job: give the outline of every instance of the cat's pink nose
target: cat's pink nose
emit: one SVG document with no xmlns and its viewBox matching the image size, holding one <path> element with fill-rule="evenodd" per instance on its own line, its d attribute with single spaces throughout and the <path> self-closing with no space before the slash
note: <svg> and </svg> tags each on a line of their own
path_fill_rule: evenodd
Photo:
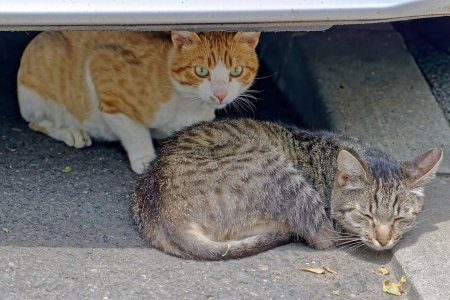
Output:
<svg viewBox="0 0 450 300">
<path fill-rule="evenodd" d="M 377 224 L 375 227 L 376 240 L 378 241 L 381 246 L 386 246 L 390 241 L 392 237 L 392 230 L 391 226 L 383 224 Z"/>
<path fill-rule="evenodd" d="M 213 95 L 218 99 L 220 103 L 222 103 L 224 99 L 225 99 L 227 95 L 227 91 L 225 90 L 221 90 L 214 92 L 214 94 Z"/>
<path fill-rule="evenodd" d="M 385 246 L 389 243 L 390 239 L 377 239 L 377 240 L 381 246 Z"/>
</svg>

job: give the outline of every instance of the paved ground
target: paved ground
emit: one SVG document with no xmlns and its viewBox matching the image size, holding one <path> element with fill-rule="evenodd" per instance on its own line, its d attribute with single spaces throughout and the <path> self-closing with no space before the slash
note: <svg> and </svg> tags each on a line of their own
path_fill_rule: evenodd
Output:
<svg viewBox="0 0 450 300">
<path fill-rule="evenodd" d="M 166 255 L 147 246 L 137 233 L 131 219 L 130 195 L 136 176 L 129 168 L 125 153 L 118 144 L 96 143 L 88 149 L 77 150 L 30 131 L 19 117 L 14 94 L 14 75 L 21 49 L 29 37 L 24 33 L 0 33 L 1 80 L 3 87 L 0 91 L 0 246 L 0 295 L 6 299 L 66 298 L 70 299 L 91 298 L 97 299 L 146 298 L 200 299 L 204 298 L 317 299 L 338 298 L 332 292 L 339 289 L 342 298 L 381 299 L 392 298 L 380 291 L 383 279 L 395 280 L 405 273 L 408 277 L 407 298 L 419 298 L 425 295 L 446 295 L 450 291 L 444 270 L 449 269 L 448 259 L 417 260 L 416 258 L 434 253 L 438 256 L 449 247 L 446 242 L 450 215 L 448 201 L 450 179 L 442 174 L 428 191 L 429 200 L 421 221 L 396 251 L 395 257 L 390 253 L 377 254 L 366 249 L 351 251 L 345 249 L 325 251 L 315 251 L 298 244 L 287 245 L 250 258 L 224 262 L 201 262 L 185 261 Z M 270 80 L 260 82 L 259 88 L 265 90 L 255 116 L 259 118 L 279 119 L 300 125 L 313 121 L 310 116 L 298 116 Z M 317 275 L 300 271 L 303 267 L 326 266 L 336 270 L 338 274 Z M 381 265 L 387 265 L 393 273 L 385 277 L 374 274 Z M 261 77 L 279 74 L 264 69 Z M 61 172 L 66 165 L 72 167 L 72 173 Z M 316 126 L 327 126 L 326 121 Z"/>
</svg>

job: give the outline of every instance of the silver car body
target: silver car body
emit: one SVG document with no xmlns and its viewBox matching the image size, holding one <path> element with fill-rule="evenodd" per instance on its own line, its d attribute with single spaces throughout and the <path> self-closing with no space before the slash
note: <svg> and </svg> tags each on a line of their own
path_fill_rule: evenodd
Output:
<svg viewBox="0 0 450 300">
<path fill-rule="evenodd" d="M 239 0 L 109 0 L 15 0 L 0 2 L 0 30 L 93 29 L 113 29 L 156 30 L 177 29 L 205 30 L 222 29 L 256 29 L 268 31 L 273 30 L 314 30 L 327 28 L 339 24 L 371 23 L 428 17 L 450 15 L 450 0 L 275 0 L 243 1 Z"/>
</svg>

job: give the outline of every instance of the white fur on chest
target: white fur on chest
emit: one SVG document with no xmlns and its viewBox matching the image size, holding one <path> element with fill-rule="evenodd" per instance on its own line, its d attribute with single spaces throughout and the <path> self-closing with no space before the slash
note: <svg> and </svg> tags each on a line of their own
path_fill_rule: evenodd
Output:
<svg viewBox="0 0 450 300">
<path fill-rule="evenodd" d="M 177 93 L 174 93 L 169 101 L 161 105 L 159 110 L 150 124 L 146 125 L 151 129 L 157 129 L 157 132 L 164 132 L 164 135 L 169 135 L 176 131 L 199 122 L 213 120 L 215 116 L 215 109 L 209 104 L 198 99 L 194 100 L 186 99 Z M 151 134 L 156 138 L 162 138 L 166 136 L 156 136 L 159 134 Z"/>
</svg>

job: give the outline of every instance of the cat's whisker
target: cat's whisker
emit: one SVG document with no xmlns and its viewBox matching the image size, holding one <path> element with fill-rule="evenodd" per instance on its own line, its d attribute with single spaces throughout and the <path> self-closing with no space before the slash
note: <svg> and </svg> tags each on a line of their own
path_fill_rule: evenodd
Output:
<svg viewBox="0 0 450 300">
<path fill-rule="evenodd" d="M 253 101 L 256 102 L 260 101 L 259 100 L 259 98 L 255 97 L 252 95 L 242 95 L 242 98 L 249 102 L 253 105 L 254 105 Z"/>
<path fill-rule="evenodd" d="M 255 77 L 255 80 L 259 80 L 268 78 L 277 76 L 279 72 L 274 72 L 274 73 L 261 77 Z"/>
<path fill-rule="evenodd" d="M 366 244 L 360 243 L 362 244 L 357 244 L 354 246 L 346 250 L 348 254 L 349 253 L 353 253 L 357 250 L 364 246 Z"/>
<path fill-rule="evenodd" d="M 241 93 L 242 94 L 249 95 L 257 97 L 256 96 L 252 94 L 257 94 L 263 92 L 259 90 L 246 90 Z"/>
<path fill-rule="evenodd" d="M 253 95 L 245 93 L 241 93 L 243 94 L 239 95 L 245 98 L 248 98 L 254 101 L 257 101 L 261 99 Z"/>
<path fill-rule="evenodd" d="M 351 233 L 340 232 L 336 232 L 341 236 L 346 237 L 358 237 L 359 235 Z"/>
<path fill-rule="evenodd" d="M 335 233 L 337 233 L 342 236 L 360 236 L 357 234 L 345 231 L 341 231 L 334 229 L 329 229 Z"/>
<path fill-rule="evenodd" d="M 313 245 L 318 244 L 325 241 L 326 242 L 330 241 L 334 242 L 337 247 L 341 247 L 342 245 L 346 246 L 351 246 L 357 243 L 361 243 L 360 239 L 356 238 L 349 238 L 335 237 L 333 238 L 327 238 L 317 239 L 313 242 L 310 242 L 310 245 Z"/>
<path fill-rule="evenodd" d="M 256 108 L 256 107 L 249 104 L 244 98 L 240 97 L 233 102 L 234 103 L 235 103 L 245 111 L 247 111 L 247 109 L 254 114 L 255 114 L 254 108 L 255 110 Z"/>
<path fill-rule="evenodd" d="M 354 243 L 349 244 L 342 246 L 338 245 L 338 249 L 343 251 L 347 253 L 351 253 L 355 251 L 357 249 L 366 245 L 363 242 L 359 241 L 354 241 Z"/>
<path fill-rule="evenodd" d="M 357 242 L 361 242 L 361 240 L 359 239 L 352 239 L 350 240 L 349 240 L 339 243 L 339 246 L 343 246 L 348 244 L 352 244 Z"/>
<path fill-rule="evenodd" d="M 241 100 L 244 106 L 245 105 L 247 107 L 254 113 L 256 109 L 256 106 L 252 101 L 245 98 L 242 98 Z"/>
<path fill-rule="evenodd" d="M 331 240 L 342 243 L 342 244 L 354 241 L 360 240 L 359 237 L 352 237 L 348 238 L 332 238 Z"/>
<path fill-rule="evenodd" d="M 244 102 L 246 102 L 250 105 L 256 107 L 254 103 L 251 101 L 257 101 L 255 100 L 250 99 L 245 96 L 241 96 L 239 99 Z"/>
<path fill-rule="evenodd" d="M 336 249 L 338 251 L 340 251 L 348 253 L 348 250 L 352 248 L 352 247 L 356 245 L 357 244 L 353 244 L 349 245 L 341 246 L 338 245 Z"/>
<path fill-rule="evenodd" d="M 231 107 L 235 109 L 238 113 L 242 113 L 240 108 L 237 102 L 237 100 L 235 100 L 231 103 Z"/>
<path fill-rule="evenodd" d="M 256 108 L 256 107 L 252 102 L 247 99 L 243 98 L 240 99 L 242 104 L 250 109 L 253 113 L 254 115 Z"/>
<path fill-rule="evenodd" d="M 359 241 L 354 240 L 356 241 L 351 241 L 344 243 L 336 243 L 336 246 L 338 249 L 345 250 L 352 247 L 353 246 L 361 242 Z"/>
<path fill-rule="evenodd" d="M 262 90 L 256 90 L 248 89 L 243 92 L 245 93 L 260 93 L 264 91 Z"/>
<path fill-rule="evenodd" d="M 363 242 L 359 239 L 354 239 L 352 240 L 338 244 L 338 247 L 343 248 L 349 247 L 354 245 L 362 243 Z"/>
<path fill-rule="evenodd" d="M 242 114 L 243 114 L 248 111 L 247 107 L 242 103 L 241 99 L 237 99 L 236 103 L 235 101 L 236 107 L 238 107 L 238 112 Z"/>
</svg>

